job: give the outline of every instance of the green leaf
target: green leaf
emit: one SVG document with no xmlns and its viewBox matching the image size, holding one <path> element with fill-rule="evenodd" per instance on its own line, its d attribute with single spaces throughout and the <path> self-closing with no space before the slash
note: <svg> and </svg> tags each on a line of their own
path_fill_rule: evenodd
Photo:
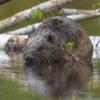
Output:
<svg viewBox="0 0 100 100">
<path fill-rule="evenodd" d="M 96 8 L 96 4 L 92 4 L 92 8 L 96 9 L 94 8 Z"/>
<path fill-rule="evenodd" d="M 96 2 L 98 3 L 95 3 L 91 5 L 93 9 L 99 9 L 100 7 L 100 2 Z"/>
<path fill-rule="evenodd" d="M 42 10 L 38 8 L 38 9 L 32 11 L 31 15 L 32 17 L 32 19 L 37 20 L 39 20 L 43 18 L 44 17 L 44 13 L 43 10 Z"/>
<path fill-rule="evenodd" d="M 70 41 L 66 44 L 66 48 L 71 49 L 73 48 L 74 44 L 74 43 Z"/>
<path fill-rule="evenodd" d="M 73 53 L 71 54 L 76 61 L 79 61 L 80 59 L 78 56 Z"/>
</svg>

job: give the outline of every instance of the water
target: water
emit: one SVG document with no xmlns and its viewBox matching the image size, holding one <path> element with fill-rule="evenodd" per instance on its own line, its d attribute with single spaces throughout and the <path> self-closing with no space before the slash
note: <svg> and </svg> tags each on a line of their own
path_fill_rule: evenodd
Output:
<svg viewBox="0 0 100 100">
<path fill-rule="evenodd" d="M 66 91 L 67 91 L 65 87 L 65 83 L 58 80 L 58 78 L 62 79 L 60 74 L 61 72 L 61 71 L 54 73 L 53 74 L 49 72 L 47 74 L 45 70 L 49 70 L 46 68 L 50 68 L 50 66 L 45 64 L 40 65 L 36 65 L 28 67 L 23 66 L 23 61 L 24 63 L 22 56 L 24 55 L 21 53 L 13 53 L 9 55 L 4 52 L 4 50 L 0 50 L 0 76 L 2 76 L 5 78 L 12 80 L 16 80 L 17 83 L 25 86 L 23 90 L 28 92 L 28 93 L 33 95 L 36 94 L 46 96 L 49 98 L 49 95 L 66 95 Z M 0 8 L 0 20 L 2 20 L 13 15 L 14 14 L 18 12 L 33 6 L 47 0 L 12 0 L 12 1 L 4 5 L 1 5 Z M 87 87 L 87 91 L 80 93 L 80 99 L 78 100 L 100 100 L 100 60 L 93 60 L 94 64 L 94 69 L 92 85 L 91 86 L 91 82 L 89 82 L 89 86 Z M 88 34 L 91 35 L 100 35 L 100 17 L 97 17 L 93 19 L 89 19 L 79 22 L 85 29 Z M 79 1 L 74 1 L 74 2 L 67 5 L 65 5 L 65 7 L 74 8 L 89 9 L 93 9 L 93 4 L 97 4 L 97 2 L 100 2 L 99 0 L 77 0 Z M 14 25 L 14 26 L 3 31 L 0 33 L 7 31 L 8 31 L 22 27 L 30 23 L 35 23 L 31 20 L 29 20 L 24 22 L 19 25 Z M 98 48 L 94 50 L 94 58 L 99 59 L 100 59 L 100 53 Z M 60 65 L 55 64 L 51 66 L 58 67 L 62 65 Z M 0 47 L 3 46 L 3 45 L 0 41 Z M 51 83 L 53 79 L 55 83 L 51 84 Z M 52 14 L 49 16 L 54 15 L 56 14 Z M 96 6 L 99 8 L 100 6 Z M 27 100 L 31 100 L 33 99 L 29 99 Z M 3 39 L 2 42 L 4 43 Z M 56 76 L 57 74 L 58 76 L 58 77 Z M 68 100 L 70 100 L 69 97 Z M 1 37 L 0 40 L 1 42 Z M 36 68 L 38 67 L 39 69 Z M 45 68 L 43 69 L 40 68 Z M 21 92 L 20 88 L 19 89 Z M 53 77 L 54 76 L 56 77 Z M 60 91 L 62 92 L 59 92 Z M 66 99 L 66 96 L 65 97 Z"/>
<path fill-rule="evenodd" d="M 23 58 L 23 54 L 21 53 L 14 53 L 14 52 L 9 55 L 6 54 L 4 50 L 0 50 L 0 75 L 8 79 L 15 80 L 16 80 L 17 83 L 20 84 L 24 85 L 24 91 L 26 91 L 30 94 L 34 95 L 35 94 L 41 96 L 45 96 L 43 97 L 50 98 L 52 94 L 52 96 L 56 96 L 60 95 L 61 96 L 66 96 L 63 98 L 66 98 L 67 90 L 65 82 L 62 76 L 63 76 L 62 69 L 58 69 L 62 67 L 62 64 L 54 64 L 50 65 L 46 64 L 35 64 L 31 66 L 24 66 L 23 62 L 24 62 Z M 96 66 L 96 60 L 93 60 L 94 64 L 94 70 L 93 79 L 91 83 L 90 81 L 87 90 L 88 91 L 80 92 L 80 99 L 78 100 L 99 100 L 100 95 L 99 90 L 100 92 L 100 67 L 99 65 L 99 70 Z M 54 68 L 52 72 L 51 67 Z M 56 97 L 55 100 L 58 100 Z M 64 66 L 67 64 L 63 65 Z M 67 99 L 69 100 L 69 98 Z M 92 83 L 92 86 L 91 84 Z"/>
<path fill-rule="evenodd" d="M 10 57 L 2 50 L 0 50 L 0 67 L 10 67 Z"/>
</svg>

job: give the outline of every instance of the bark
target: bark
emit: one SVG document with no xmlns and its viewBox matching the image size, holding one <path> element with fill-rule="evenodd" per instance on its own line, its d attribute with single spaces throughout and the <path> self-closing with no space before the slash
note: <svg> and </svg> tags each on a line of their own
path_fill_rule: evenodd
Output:
<svg viewBox="0 0 100 100">
<path fill-rule="evenodd" d="M 60 7 L 64 4 L 68 2 L 71 2 L 73 0 L 52 0 L 45 2 L 33 7 L 18 13 L 13 16 L 1 21 L 0 22 L 0 31 L 5 29 L 11 26 L 21 22 L 21 21 L 26 20 L 31 18 L 31 15 L 34 10 L 36 11 L 36 9 L 39 9 L 46 13 L 54 11 L 58 9 L 58 7 Z"/>
</svg>

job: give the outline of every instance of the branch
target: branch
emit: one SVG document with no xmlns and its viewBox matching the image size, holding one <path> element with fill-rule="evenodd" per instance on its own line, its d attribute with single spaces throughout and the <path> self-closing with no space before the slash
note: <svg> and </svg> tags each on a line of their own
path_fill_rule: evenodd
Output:
<svg viewBox="0 0 100 100">
<path fill-rule="evenodd" d="M 1 21 L 0 22 L 0 31 L 5 29 L 11 26 L 21 22 L 21 21 L 25 20 L 30 19 L 32 15 L 31 15 L 33 11 L 35 11 L 39 9 L 46 13 L 54 11 L 58 9 L 58 7 L 60 7 L 65 3 L 73 1 L 71 0 L 51 0 L 46 2 L 45 2 L 33 7 L 18 13 L 13 16 Z"/>
<path fill-rule="evenodd" d="M 0 0 L 0 5 L 4 4 L 12 0 Z"/>
<path fill-rule="evenodd" d="M 4 33 L 2 34 L 11 35 L 24 35 L 30 33 L 31 33 L 42 23 L 35 23 L 37 24 L 28 25 L 25 27 L 12 31 Z"/>
<path fill-rule="evenodd" d="M 70 18 L 76 21 L 83 20 L 88 18 L 92 18 L 95 17 L 100 16 L 100 9 L 92 10 L 86 10 L 72 9 L 67 9 L 63 8 L 60 12 L 60 13 L 65 14 L 76 14 L 71 16 L 70 17 Z"/>
<path fill-rule="evenodd" d="M 79 14 L 77 15 L 70 15 L 69 18 L 71 18 L 73 20 L 78 21 L 90 18 L 94 18 L 95 17 L 100 16 L 100 15 L 96 14 L 91 15 L 93 14 Z"/>
<path fill-rule="evenodd" d="M 13 31 L 2 33 L 3 34 L 15 35 L 19 34 L 23 35 L 26 34 L 31 33 L 42 23 L 38 23 L 30 25 L 27 26 Z M 77 15 L 73 15 L 65 16 L 75 21 L 83 20 L 84 19 L 91 18 L 96 16 L 98 15 L 88 15 L 84 14 L 81 14 Z"/>
<path fill-rule="evenodd" d="M 76 9 L 63 8 L 60 12 L 62 14 L 85 14 L 96 15 L 100 16 L 100 8 L 99 8 L 95 10 L 88 10 Z"/>
</svg>

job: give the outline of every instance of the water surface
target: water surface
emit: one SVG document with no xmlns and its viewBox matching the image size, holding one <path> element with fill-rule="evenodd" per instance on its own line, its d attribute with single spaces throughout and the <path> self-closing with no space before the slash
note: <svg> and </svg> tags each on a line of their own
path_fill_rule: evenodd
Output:
<svg viewBox="0 0 100 100">
<path fill-rule="evenodd" d="M 21 53 L 16 53 L 6 54 L 4 50 L 0 50 L 0 76 L 2 76 L 5 78 L 15 80 L 19 83 L 17 84 L 23 84 L 24 86 L 24 90 L 33 95 L 33 94 L 44 95 L 42 96 L 47 96 L 48 99 L 50 95 L 58 96 L 56 95 L 65 95 L 65 99 L 66 97 L 66 90 L 64 82 L 60 82 L 56 76 L 56 75 L 59 76 L 60 79 L 62 79 L 60 75 L 60 71 L 57 72 L 52 74 L 52 76 L 50 72 L 48 73 L 46 72 L 47 68 L 51 68 L 50 67 L 49 65 L 40 65 L 38 64 L 33 66 L 27 67 L 23 66 L 23 54 Z M 94 66 L 94 70 L 93 76 L 92 85 L 90 85 L 91 81 L 89 84 L 87 91 L 80 93 L 80 99 L 78 100 L 99 100 L 100 98 L 100 58 L 100 48 L 99 50 L 98 48 L 93 50 L 95 51 L 93 57 L 97 59 L 93 60 Z M 2 20 L 13 15 L 14 14 L 18 12 L 33 6 L 47 0 L 13 0 L 10 2 L 0 6 L 0 20 Z M 85 29 L 88 34 L 91 35 L 100 35 L 100 17 L 97 17 L 93 19 L 89 19 L 79 22 Z M 69 8 L 86 9 L 93 9 L 93 4 L 98 4 L 96 3 L 100 2 L 99 0 L 80 0 L 76 1 L 76 0 L 72 3 L 64 5 Z M 35 23 L 31 20 L 28 20 L 23 23 L 23 21 L 19 26 L 19 24 L 7 29 L 7 30 L 2 31 L 1 33 L 7 31 L 8 31 L 19 28 L 25 26 L 30 23 Z M 54 67 L 61 66 L 56 64 L 55 64 Z M 92 39 L 94 39 L 93 43 L 95 43 L 95 38 Z M 44 67 L 45 70 L 44 70 L 40 67 Z M 97 6 L 97 8 L 100 8 L 100 6 Z M 2 46 L 2 43 L 0 43 L 0 46 Z M 54 83 L 52 83 L 52 80 L 54 80 Z M 56 14 L 52 14 L 49 16 L 54 15 Z M 2 42 L 4 42 L 3 39 Z M 0 40 L 1 42 L 1 37 Z M 49 74 L 51 75 L 48 75 Z M 53 77 L 54 76 L 56 77 Z M 64 88 L 61 88 L 62 87 Z"/>
<path fill-rule="evenodd" d="M 63 76 L 62 69 L 58 69 L 61 68 L 62 68 L 62 64 L 58 64 L 56 63 L 52 65 L 46 64 L 35 64 L 31 66 L 26 66 L 22 63 L 24 62 L 23 58 L 23 54 L 21 53 L 13 53 L 9 55 L 8 55 L 4 52 L 6 51 L 0 50 L 0 75 L 7 79 L 16 80 L 19 84 L 23 84 L 24 86 L 25 91 L 33 95 L 35 94 L 41 96 L 45 96 L 43 97 L 50 98 L 52 96 L 56 97 L 61 96 L 65 98 L 67 98 L 67 91 L 68 90 L 66 86 L 65 82 L 62 76 Z M 99 100 L 100 95 L 99 93 L 100 85 L 100 67 L 99 65 L 99 70 L 96 66 L 97 64 L 96 60 L 93 60 L 94 64 L 94 72 L 92 82 L 90 82 L 88 87 L 86 91 L 81 91 L 80 94 L 79 100 L 81 100 L 83 97 L 83 100 Z M 52 66 L 53 70 L 52 72 L 51 68 Z M 73 86 L 75 84 L 74 82 Z M 57 98 L 54 99 L 57 100 Z M 65 77 L 67 77 L 66 75 Z M 63 65 L 64 67 L 64 64 Z M 66 70 L 65 71 L 66 73 Z"/>
</svg>

